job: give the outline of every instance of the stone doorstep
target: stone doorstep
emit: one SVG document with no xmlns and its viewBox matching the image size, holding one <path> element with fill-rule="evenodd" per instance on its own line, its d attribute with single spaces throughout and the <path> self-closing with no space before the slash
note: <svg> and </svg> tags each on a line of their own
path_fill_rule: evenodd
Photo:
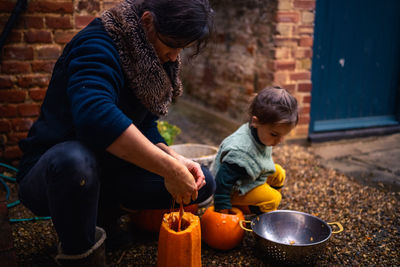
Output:
<svg viewBox="0 0 400 267">
<path fill-rule="evenodd" d="M 8 266 L 12 267 L 17 266 L 16 262 L 16 258 L 13 240 L 11 227 L 9 221 L 8 213 L 7 202 L 3 201 L 0 201 L 0 262 L 2 266 Z"/>
</svg>

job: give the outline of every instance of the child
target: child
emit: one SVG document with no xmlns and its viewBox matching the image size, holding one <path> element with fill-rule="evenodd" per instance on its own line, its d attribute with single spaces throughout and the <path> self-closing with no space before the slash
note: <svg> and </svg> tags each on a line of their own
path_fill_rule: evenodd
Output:
<svg viewBox="0 0 400 267">
<path fill-rule="evenodd" d="M 283 186 L 285 178 L 285 170 L 279 165 L 274 163 L 272 159 L 272 147 L 280 143 L 283 139 L 298 123 L 298 111 L 297 100 L 285 89 L 278 87 L 269 87 L 262 90 L 254 99 L 249 109 L 250 117 L 249 122 L 244 124 L 231 135 L 224 139 L 220 146 L 215 160 L 211 168 L 216 178 L 216 190 L 214 198 L 215 210 L 226 213 L 234 206 L 238 206 L 248 212 L 257 214 L 276 210 L 281 200 L 281 195 L 280 191 Z"/>
</svg>

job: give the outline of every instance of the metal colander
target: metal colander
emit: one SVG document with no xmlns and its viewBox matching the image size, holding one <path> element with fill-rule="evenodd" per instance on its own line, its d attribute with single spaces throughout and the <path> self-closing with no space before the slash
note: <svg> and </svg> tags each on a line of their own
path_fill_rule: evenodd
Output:
<svg viewBox="0 0 400 267">
<path fill-rule="evenodd" d="M 253 232 L 256 237 L 257 243 L 261 251 L 266 254 L 265 256 L 279 262 L 287 264 L 310 264 L 314 262 L 317 257 L 322 251 L 326 245 L 326 241 L 330 238 L 331 234 L 340 232 L 344 229 L 339 222 L 327 223 L 315 216 L 301 212 L 289 210 L 279 210 L 263 214 L 255 218 L 251 221 L 241 221 L 240 224 L 244 230 Z M 329 224 L 338 226 L 339 230 L 333 232 Z M 250 223 L 251 229 L 245 228 L 244 223 Z"/>
</svg>

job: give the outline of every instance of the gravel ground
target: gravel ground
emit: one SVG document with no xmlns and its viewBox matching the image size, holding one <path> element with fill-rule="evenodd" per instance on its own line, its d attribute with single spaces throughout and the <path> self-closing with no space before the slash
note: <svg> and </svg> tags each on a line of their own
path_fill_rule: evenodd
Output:
<svg viewBox="0 0 400 267">
<path fill-rule="evenodd" d="M 393 192 L 385 192 L 375 188 L 362 186 L 351 178 L 332 170 L 323 168 L 309 147 L 291 144 L 284 144 L 274 148 L 274 160 L 285 168 L 287 172 L 286 184 L 282 192 L 283 197 L 279 208 L 300 211 L 313 214 L 327 222 L 339 221 L 344 227 L 344 231 L 338 234 L 333 234 L 329 240 L 324 253 L 316 259 L 315 266 L 400 266 L 400 198 L 400 194 Z M 18 263 L 18 266 L 54 266 L 57 238 L 51 221 L 26 222 L 13 223 L 12 227 Z M 226 252 L 217 251 L 203 244 L 202 251 L 202 266 L 273 266 L 256 248 L 255 240 L 251 233 L 246 232 L 245 237 L 241 245 L 234 249 Z M 107 261 L 110 266 L 152 266 L 156 264 L 157 256 L 157 235 L 133 231 L 134 243 L 129 249 L 107 254 Z M 217 145 L 221 138 L 216 136 L 204 126 L 196 127 L 184 118 L 173 115 L 167 119 L 182 128 L 182 134 L 186 139 L 177 138 L 176 142 L 192 142 L 201 138 L 206 144 Z M 33 216 L 27 209 L 20 205 L 10 209 L 10 218 L 23 218 Z M 16 198 L 16 186 L 11 184 L 12 194 L 12 200 Z M 123 217 L 125 227 L 129 225 L 128 217 Z M 186 136 L 193 136 L 192 140 Z"/>
</svg>

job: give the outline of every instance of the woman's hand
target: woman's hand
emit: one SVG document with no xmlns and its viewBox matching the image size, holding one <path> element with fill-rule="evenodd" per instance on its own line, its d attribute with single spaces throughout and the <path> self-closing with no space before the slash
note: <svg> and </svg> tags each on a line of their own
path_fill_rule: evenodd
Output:
<svg viewBox="0 0 400 267">
<path fill-rule="evenodd" d="M 199 163 L 193 161 L 184 157 L 181 155 L 177 155 L 176 157 L 178 161 L 182 163 L 189 171 L 193 176 L 196 182 L 197 190 L 198 190 L 203 187 L 206 183 L 204 174 Z"/>
<path fill-rule="evenodd" d="M 170 155 L 175 159 L 181 164 L 183 165 L 187 172 L 191 174 L 191 179 L 195 182 L 196 190 L 191 195 L 191 199 L 193 200 L 197 199 L 198 194 L 198 190 L 203 187 L 206 183 L 204 174 L 199 163 L 197 163 L 175 152 L 174 150 L 162 143 L 156 145 L 165 152 Z M 172 195 L 178 203 L 180 203 L 182 194 L 178 194 L 171 192 L 175 187 L 179 192 L 178 187 L 183 189 L 184 185 L 178 185 L 170 184 L 169 181 L 166 181 L 165 184 L 168 190 Z M 183 173 L 183 171 L 180 171 L 182 176 L 182 181 L 186 181 L 186 174 Z M 172 175 L 170 179 L 178 182 L 176 183 L 180 183 L 179 180 L 175 180 Z M 183 202 L 186 204 L 190 202 L 190 199 L 189 202 Z M 184 199 L 188 198 L 186 196 Z M 164 176 L 166 179 L 165 175 Z"/>
<path fill-rule="evenodd" d="M 177 159 L 178 154 L 161 142 L 155 146 L 139 131 L 135 125 L 131 124 L 107 149 L 107 151 L 118 157 L 134 164 L 140 167 L 164 177 L 164 182 L 167 190 L 178 203 L 188 204 L 191 200 L 195 200 L 197 197 L 198 184 L 204 180 L 204 176 L 200 168 L 186 162 L 185 164 L 180 160 Z"/>
<path fill-rule="evenodd" d="M 164 175 L 164 182 L 167 190 L 172 196 L 176 201 L 178 203 L 189 204 L 191 200 L 197 199 L 197 185 L 195 180 L 193 176 L 186 167 L 177 161 L 175 167 L 171 167 L 171 171 Z"/>
</svg>

